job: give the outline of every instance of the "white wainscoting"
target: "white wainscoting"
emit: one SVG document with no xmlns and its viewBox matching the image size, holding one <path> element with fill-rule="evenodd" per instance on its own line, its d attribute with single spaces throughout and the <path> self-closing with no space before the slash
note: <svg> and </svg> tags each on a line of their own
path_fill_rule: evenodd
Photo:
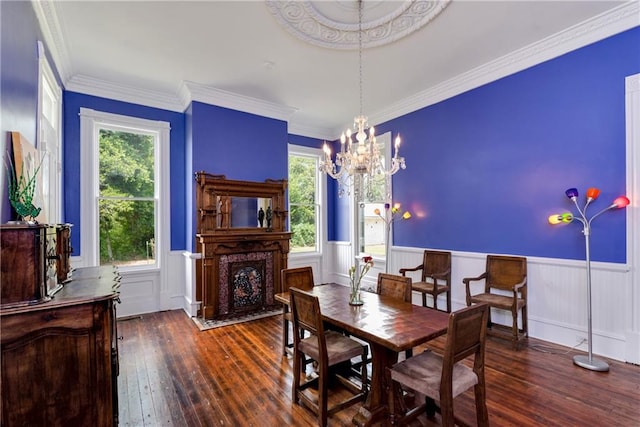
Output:
<svg viewBox="0 0 640 427">
<path fill-rule="evenodd" d="M 314 283 L 322 283 L 327 282 L 324 280 L 323 267 L 324 262 L 321 255 L 316 253 L 312 254 L 297 254 L 289 253 L 288 260 L 288 268 L 294 268 L 310 266 L 312 267 L 314 278 Z"/>
<path fill-rule="evenodd" d="M 587 337 L 586 263 L 581 261 L 528 257 L 528 304 L 529 336 L 570 347 L 577 345 L 581 337 Z M 592 311 L 593 353 L 617 360 L 625 360 L 628 340 L 633 340 L 635 335 L 627 333 L 632 329 L 629 322 L 632 305 L 628 298 L 632 290 L 628 265 L 592 262 Z M 485 269 L 486 253 L 452 252 L 452 309 L 456 310 L 466 306 L 463 278 L 479 276 Z M 344 242 L 331 242 L 327 247 L 328 268 L 325 280 L 348 284 L 348 269 L 353 263 L 350 244 Z M 422 262 L 422 248 L 393 247 L 391 253 L 390 272 L 395 272 L 404 267 L 414 267 Z M 495 322 L 510 325 L 511 315 L 496 309 L 492 317 Z M 363 280 L 363 284 L 374 285 L 378 274 L 384 266 L 374 267 Z M 414 304 L 421 304 L 421 296 L 414 292 L 413 299 Z M 442 294 L 439 306 L 445 306 L 445 298 Z M 587 343 L 580 345 L 578 349 L 587 351 Z M 482 282 L 477 282 L 478 287 L 482 288 Z"/>
<path fill-rule="evenodd" d="M 587 314 L 586 265 L 584 261 L 561 260 L 545 258 L 527 257 L 528 277 L 528 308 L 529 336 L 547 341 L 571 347 L 575 346 L 582 338 L 587 336 Z M 593 353 L 618 360 L 625 360 L 627 333 L 631 326 L 627 324 L 632 305 L 626 296 L 632 291 L 628 265 L 592 262 L 592 313 Z M 465 290 L 462 279 L 466 277 L 475 277 L 484 272 L 486 254 L 476 253 L 452 252 L 452 309 L 456 310 L 466 306 Z M 407 248 L 393 248 L 392 265 L 391 271 L 397 271 L 403 267 L 412 267 L 421 263 L 423 249 Z M 510 314 L 496 309 L 492 317 L 495 322 L 511 325 Z M 414 304 L 420 304 L 419 294 L 414 294 Z M 578 349 L 587 351 L 587 344 L 582 344 Z M 439 303 L 444 306 L 444 296 L 441 294 Z M 482 282 L 477 282 L 478 289 L 483 286 Z"/>
<path fill-rule="evenodd" d="M 182 308 L 189 316 L 193 317 L 197 316 L 197 311 L 199 310 L 201 302 L 196 299 L 196 261 L 201 258 L 201 254 L 197 253 L 186 252 L 183 252 L 184 262 L 184 267 L 185 275 L 182 283 L 183 291 L 183 301 Z"/>
<path fill-rule="evenodd" d="M 586 266 L 584 261 L 528 257 L 528 276 L 529 336 L 573 348 L 587 333 Z M 629 295 L 635 295 L 629 265 L 592 262 L 592 322 L 594 354 L 612 359 L 637 363 L 637 353 L 629 349 L 638 342 L 638 334 L 633 328 L 633 299 Z M 167 258 L 168 264 L 164 270 L 160 295 L 154 291 L 154 280 L 161 280 L 142 273 L 128 272 L 123 276 L 121 290 L 122 304 L 118 305 L 118 316 L 122 317 L 169 309 L 182 309 L 190 316 L 196 316 L 199 303 L 195 298 L 195 264 L 199 254 L 182 251 L 172 253 Z M 354 261 L 351 252 L 351 245 L 347 242 L 328 242 L 324 256 L 296 256 L 289 259 L 290 268 L 311 265 L 314 270 L 315 283 L 333 282 L 348 285 L 348 271 Z M 477 276 L 484 272 L 486 253 L 452 252 L 452 309 L 457 310 L 466 306 L 463 278 Z M 414 267 L 422 261 L 422 248 L 393 247 L 391 253 L 390 272 L 395 272 L 404 267 Z M 384 263 L 377 263 L 362 281 L 364 287 L 375 287 L 377 275 L 384 269 Z M 510 314 L 496 310 L 492 317 L 496 323 L 510 324 Z M 420 294 L 413 293 L 413 304 L 421 304 Z M 578 349 L 587 351 L 587 344 L 582 344 Z M 440 303 L 444 307 L 444 295 Z"/>
<path fill-rule="evenodd" d="M 133 272 L 126 272 L 120 273 L 121 277 L 120 298 L 121 303 L 117 307 L 117 313 L 118 317 L 125 317 L 147 313 L 159 311 L 160 307 L 159 294 L 157 286 L 160 281 L 160 270 L 155 271 Z"/>
</svg>

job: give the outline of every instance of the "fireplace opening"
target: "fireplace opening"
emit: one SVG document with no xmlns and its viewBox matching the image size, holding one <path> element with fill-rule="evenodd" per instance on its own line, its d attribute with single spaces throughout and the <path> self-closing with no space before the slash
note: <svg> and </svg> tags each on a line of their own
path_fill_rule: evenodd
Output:
<svg viewBox="0 0 640 427">
<path fill-rule="evenodd" d="M 264 299 L 264 267 L 253 262 L 247 265 L 234 266 L 231 279 L 232 312 L 251 310 L 262 307 Z M 264 264 L 264 262 L 260 262 L 259 264 Z"/>
</svg>

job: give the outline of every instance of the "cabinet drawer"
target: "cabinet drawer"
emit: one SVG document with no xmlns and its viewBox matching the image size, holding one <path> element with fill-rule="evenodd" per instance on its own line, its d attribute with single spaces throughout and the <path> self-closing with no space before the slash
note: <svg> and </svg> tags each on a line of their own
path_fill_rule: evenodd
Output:
<svg viewBox="0 0 640 427">
<path fill-rule="evenodd" d="M 42 310 L 26 313 L 2 316 L 2 344 L 4 345 L 12 341 L 36 332 L 42 332 L 43 329 L 52 329 L 57 328 L 71 330 L 89 330 L 94 326 L 93 315 L 93 307 L 90 303 L 68 307 L 62 307 L 54 309 Z"/>
</svg>

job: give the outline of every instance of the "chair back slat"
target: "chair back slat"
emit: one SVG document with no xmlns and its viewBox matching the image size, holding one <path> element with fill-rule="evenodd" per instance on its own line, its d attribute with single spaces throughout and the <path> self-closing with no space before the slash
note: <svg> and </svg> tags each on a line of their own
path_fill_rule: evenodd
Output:
<svg viewBox="0 0 640 427">
<path fill-rule="evenodd" d="M 443 358 L 444 367 L 443 372 L 448 369 L 452 369 L 452 365 L 471 355 L 476 354 L 476 363 L 478 363 L 477 357 L 484 358 L 484 350 L 486 339 L 486 327 L 488 318 L 489 308 L 487 304 L 476 304 L 450 314 L 447 335 L 447 341 Z"/>
<path fill-rule="evenodd" d="M 451 270 L 451 252 L 443 251 L 435 251 L 425 250 L 423 256 L 422 282 L 425 282 L 427 278 L 433 275 L 448 273 L 450 276 Z"/>
<path fill-rule="evenodd" d="M 527 263 L 525 257 L 515 257 L 488 255 L 486 261 L 486 267 L 487 277 L 485 285 L 487 293 L 491 288 L 506 290 L 511 290 L 515 284 L 522 282 L 527 277 Z"/>
<path fill-rule="evenodd" d="M 384 273 L 379 273 L 376 293 L 383 295 L 392 297 L 407 302 L 411 302 L 411 293 L 412 279 L 409 277 Z"/>
<path fill-rule="evenodd" d="M 313 271 L 311 266 L 305 266 L 307 267 L 302 267 L 286 269 L 281 270 L 281 283 L 283 288 L 282 292 L 287 292 L 292 286 L 304 290 L 309 290 L 313 288 L 314 284 Z"/>
<path fill-rule="evenodd" d="M 296 287 L 289 288 L 290 296 L 290 301 L 293 320 L 294 333 L 294 337 L 302 336 L 296 332 L 301 329 L 309 332 L 313 335 L 321 336 L 324 333 L 318 297 Z"/>
</svg>

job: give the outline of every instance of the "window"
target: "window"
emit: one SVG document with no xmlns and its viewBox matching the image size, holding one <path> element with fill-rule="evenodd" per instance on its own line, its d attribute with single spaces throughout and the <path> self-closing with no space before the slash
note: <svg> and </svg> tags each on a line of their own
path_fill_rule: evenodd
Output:
<svg viewBox="0 0 640 427">
<path fill-rule="evenodd" d="M 42 161 L 41 167 L 43 206 L 44 215 L 47 222 L 52 223 L 58 223 L 62 220 L 61 197 L 61 139 L 61 115 L 62 93 L 45 54 L 42 42 L 38 41 L 39 71 L 38 118 L 38 148 Z"/>
<path fill-rule="evenodd" d="M 385 222 L 380 216 L 375 213 L 376 209 L 384 215 L 385 210 L 384 206 L 386 202 L 391 200 L 390 179 L 383 175 L 374 175 L 370 184 L 367 176 L 364 177 L 363 191 L 363 201 L 357 206 L 358 220 L 358 231 L 359 249 L 360 253 L 382 258 L 385 258 L 387 239 Z M 383 162 L 389 157 L 391 141 L 391 132 L 382 135 L 376 138 L 380 152 L 383 156 Z"/>
<path fill-rule="evenodd" d="M 155 147 L 157 143 L 157 135 L 139 132 L 121 131 L 116 128 L 104 126 L 99 128 L 99 177 L 98 200 L 100 249 L 100 264 L 131 265 L 151 264 L 155 263 L 155 175 Z"/>
<path fill-rule="evenodd" d="M 169 129 L 168 123 L 140 119 L 99 112 L 81 108 L 82 160 L 82 192 L 81 197 L 82 213 L 82 256 L 87 255 L 86 265 L 105 265 L 112 264 L 127 268 L 157 268 L 160 262 L 159 255 L 164 241 L 168 241 L 168 197 L 161 197 L 168 194 L 169 165 L 168 161 Z"/>
<path fill-rule="evenodd" d="M 291 240 L 291 253 L 312 252 L 319 252 L 320 250 L 322 216 L 320 199 L 322 200 L 319 165 L 321 150 L 311 149 L 290 145 L 289 150 L 288 183 L 289 215 L 290 229 L 293 233 Z"/>
</svg>

